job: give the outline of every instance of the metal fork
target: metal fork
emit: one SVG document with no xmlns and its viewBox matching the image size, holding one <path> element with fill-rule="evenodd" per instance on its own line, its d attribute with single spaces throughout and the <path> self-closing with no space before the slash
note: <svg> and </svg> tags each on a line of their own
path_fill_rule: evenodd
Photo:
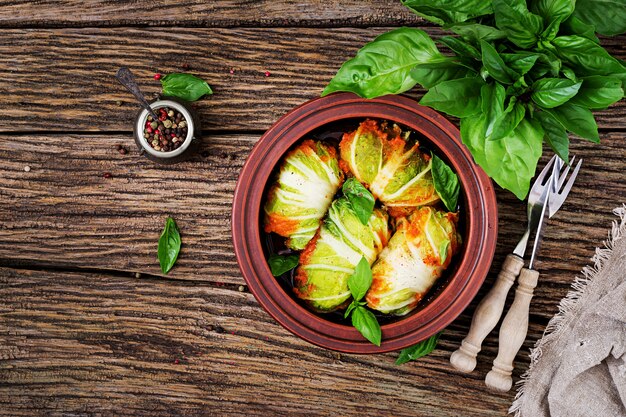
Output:
<svg viewBox="0 0 626 417">
<path fill-rule="evenodd" d="M 468 334 L 462 342 L 461 347 L 451 355 L 450 362 L 457 370 L 468 373 L 476 367 L 476 357 L 486 336 L 495 328 L 502 314 L 507 295 L 516 278 L 519 274 L 524 264 L 523 259 L 531 232 L 536 230 L 542 216 L 550 189 L 547 178 L 551 178 L 554 173 L 553 166 L 557 159 L 556 155 L 549 161 L 536 179 L 529 193 L 527 215 L 528 213 L 528 223 L 526 231 L 513 252 L 506 257 L 501 270 L 493 287 L 476 308 Z M 553 174 L 549 175 L 551 169 Z"/>
<path fill-rule="evenodd" d="M 542 235 L 542 225 L 545 218 L 546 208 L 550 218 L 554 215 L 562 205 L 573 185 L 582 164 L 582 160 L 579 161 L 568 181 L 566 181 L 570 168 L 576 158 L 574 156 L 571 162 L 561 174 L 563 162 L 559 157 L 554 163 L 554 168 L 549 183 L 549 193 L 544 201 L 534 239 L 533 249 L 528 268 L 522 268 L 520 273 L 513 303 L 503 321 L 500 329 L 498 354 L 493 363 L 492 369 L 487 375 L 485 381 L 488 387 L 503 392 L 510 390 L 512 383 L 513 360 L 525 341 L 528 329 L 529 309 L 534 289 L 537 284 L 539 272 L 533 269 Z M 532 209 L 540 210 L 536 207 Z"/>
</svg>

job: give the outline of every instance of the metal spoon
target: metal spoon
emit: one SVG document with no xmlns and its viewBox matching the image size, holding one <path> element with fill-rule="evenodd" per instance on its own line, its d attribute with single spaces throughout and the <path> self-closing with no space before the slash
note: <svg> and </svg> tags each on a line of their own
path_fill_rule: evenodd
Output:
<svg viewBox="0 0 626 417">
<path fill-rule="evenodd" d="M 152 117 L 154 121 L 157 121 L 159 118 L 150 106 L 148 102 L 144 97 L 135 81 L 134 77 L 130 70 L 126 67 L 121 67 L 118 71 L 116 75 L 117 80 L 133 94 L 137 99 L 143 108 L 147 110 Z"/>
</svg>

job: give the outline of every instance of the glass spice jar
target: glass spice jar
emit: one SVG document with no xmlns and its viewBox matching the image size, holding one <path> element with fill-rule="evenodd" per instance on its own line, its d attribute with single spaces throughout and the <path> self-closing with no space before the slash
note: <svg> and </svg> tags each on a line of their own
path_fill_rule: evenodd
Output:
<svg viewBox="0 0 626 417">
<path fill-rule="evenodd" d="M 146 136 L 146 125 L 150 122 L 148 118 L 150 115 L 147 110 L 143 109 L 137 114 L 134 125 L 134 138 L 136 143 L 142 154 L 152 161 L 162 164 L 174 164 L 188 159 L 196 153 L 200 144 L 200 134 L 201 130 L 199 120 L 196 113 L 190 108 L 189 104 L 177 98 L 163 95 L 149 104 L 158 116 L 161 109 L 168 108 L 182 115 L 181 121 L 185 121 L 187 130 L 181 144 L 178 148 L 165 151 L 154 147 Z"/>
</svg>

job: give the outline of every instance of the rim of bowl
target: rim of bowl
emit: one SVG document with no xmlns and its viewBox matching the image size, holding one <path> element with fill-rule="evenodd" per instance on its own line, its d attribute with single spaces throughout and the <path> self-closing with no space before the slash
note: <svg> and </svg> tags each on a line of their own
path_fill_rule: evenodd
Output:
<svg viewBox="0 0 626 417">
<path fill-rule="evenodd" d="M 459 316 L 476 295 L 488 272 L 495 250 L 497 235 L 497 204 L 492 183 L 482 169 L 475 164 L 467 148 L 461 143 L 459 130 L 442 115 L 431 109 L 420 105 L 411 98 L 395 95 L 371 99 L 363 99 L 351 93 L 338 93 L 309 101 L 291 111 L 280 119 L 264 134 L 251 151 L 240 173 L 235 190 L 232 214 L 232 235 L 236 257 L 243 276 L 256 299 L 267 312 L 284 327 L 301 338 L 319 346 L 348 353 L 380 353 L 403 349 L 429 337 L 443 329 Z M 264 254 L 259 227 L 259 218 L 266 185 L 285 152 L 310 132 L 324 125 L 344 119 L 363 119 L 368 117 L 393 121 L 401 124 L 424 136 L 440 154 L 445 156 L 459 176 L 466 203 L 466 238 L 463 257 L 457 261 L 456 270 L 440 293 L 421 310 L 409 316 L 382 326 L 382 346 L 376 346 L 365 340 L 355 328 L 329 321 L 300 305 L 281 286 L 278 280 L 272 276 Z"/>
<path fill-rule="evenodd" d="M 143 135 L 142 133 L 148 116 L 148 112 L 146 109 L 142 109 L 137 118 L 136 127 L 137 136 L 142 146 L 147 153 L 159 158 L 173 158 L 183 153 L 190 145 L 194 130 L 194 123 L 191 114 L 186 107 L 181 104 L 171 100 L 157 100 L 149 104 L 155 110 L 164 107 L 171 107 L 177 109 L 185 118 L 188 130 L 185 140 L 179 148 L 173 151 L 162 152 L 154 149 Z"/>
</svg>

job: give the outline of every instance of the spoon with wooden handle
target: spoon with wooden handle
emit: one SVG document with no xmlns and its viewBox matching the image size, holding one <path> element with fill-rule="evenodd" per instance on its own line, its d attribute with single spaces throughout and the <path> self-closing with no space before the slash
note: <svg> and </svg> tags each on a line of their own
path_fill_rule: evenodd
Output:
<svg viewBox="0 0 626 417">
<path fill-rule="evenodd" d="M 513 362 L 519 350 L 525 341 L 528 329 L 530 303 L 539 277 L 539 272 L 533 269 L 541 238 L 542 225 L 547 206 L 549 206 L 549 217 L 553 216 L 563 203 L 573 184 L 583 161 L 579 161 L 572 175 L 562 191 L 559 191 L 564 183 L 569 171 L 569 166 L 559 175 L 562 165 L 562 161 L 558 159 L 551 180 L 550 191 L 547 202 L 542 209 L 542 216 L 539 223 L 528 268 L 523 268 L 520 274 L 513 303 L 504 319 L 500 329 L 498 354 L 493 363 L 492 370 L 487 374 L 485 382 L 488 387 L 495 390 L 505 392 L 510 390 L 512 386 L 512 380 Z"/>
<path fill-rule="evenodd" d="M 475 311 L 468 334 L 463 341 L 459 349 L 452 353 L 449 361 L 457 370 L 468 373 L 476 367 L 476 357 L 486 336 L 495 328 L 502 314 L 507 295 L 524 264 L 523 257 L 525 253 L 531 231 L 536 230 L 548 195 L 549 189 L 546 179 L 555 161 L 556 155 L 546 165 L 533 184 L 528 197 L 528 224 L 525 232 L 513 252 L 506 257 L 501 270 L 493 287 L 480 303 Z"/>
</svg>

